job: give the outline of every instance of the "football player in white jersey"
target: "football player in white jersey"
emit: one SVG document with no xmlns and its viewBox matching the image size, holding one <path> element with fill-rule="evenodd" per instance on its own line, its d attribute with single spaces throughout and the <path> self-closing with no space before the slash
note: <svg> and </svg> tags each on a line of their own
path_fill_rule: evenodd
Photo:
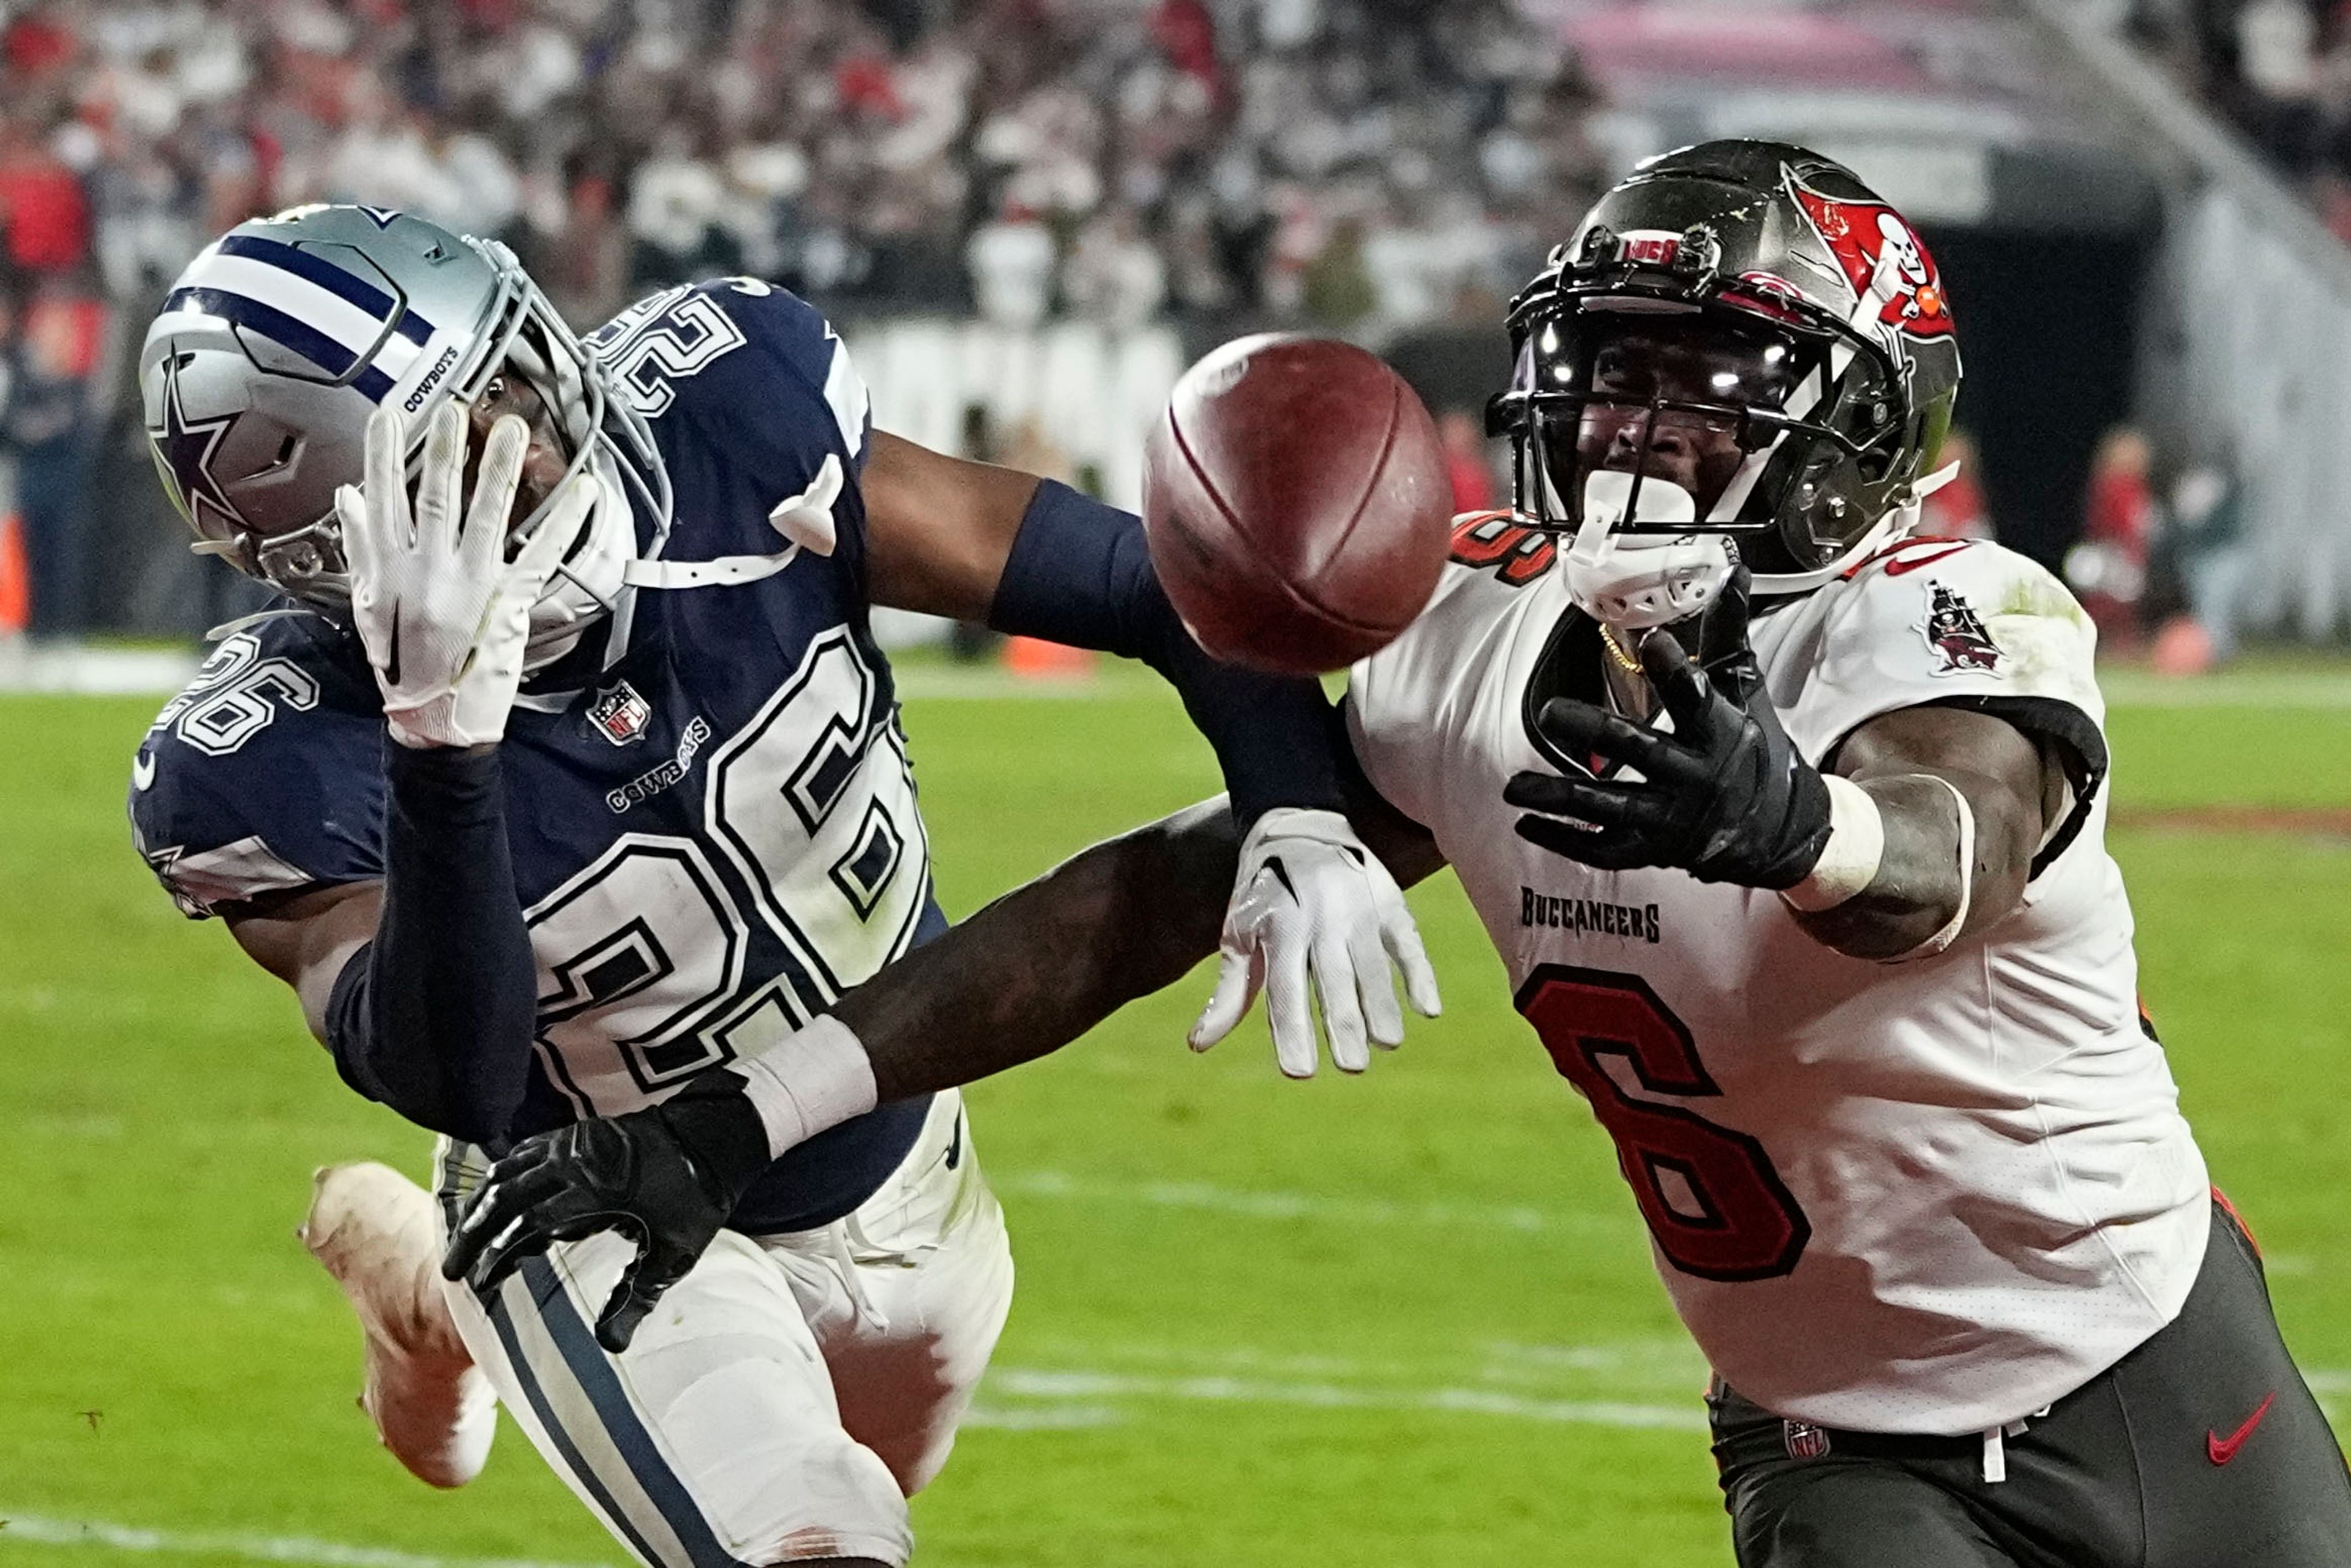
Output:
<svg viewBox="0 0 2351 1568">
<path fill-rule="evenodd" d="M 1960 379 L 1950 308 L 1931 258 L 1907 223 L 1839 165 L 1788 145 L 1719 141 L 1653 160 L 1606 195 L 1511 308 L 1517 371 L 1493 413 L 1520 459 L 1513 510 L 1463 521 L 1453 567 L 1416 626 L 1353 672 L 1345 717 L 1370 791 L 1357 823 L 1404 880 L 1451 863 L 1507 965 L 1520 1012 L 1615 1141 L 1669 1294 L 1717 1373 L 1708 1405 L 1739 1560 L 1749 1568 L 1862 1568 L 1895 1553 L 1931 1568 L 2242 1563 L 2293 1568 L 2351 1563 L 2351 1475 L 2276 1330 L 2255 1249 L 2212 1187 L 2137 996 L 2130 907 L 2104 840 L 2107 754 L 2088 621 L 2046 572 L 2001 549 L 1913 534 Z M 958 1082 L 1039 1052 L 1191 956 L 1223 863 L 1215 822 L 1196 817 L 1100 847 L 873 981 L 819 1023 L 854 1080 L 749 1082 L 743 1098 L 778 1146 L 821 1126 L 803 1108 Z M 459 1231 L 449 1265 L 484 1279 L 542 1243 L 624 1216 L 648 1236 L 694 1240 L 698 1221 L 650 1191 L 661 1129 L 617 1121 L 639 1164 L 587 1158 L 559 1134 L 517 1152 Z M 1060 931 L 1121 931 L 1147 910 L 1162 928 L 1047 977 L 1024 948 Z M 986 981 L 998 1029 L 937 1030 Z"/>
</svg>

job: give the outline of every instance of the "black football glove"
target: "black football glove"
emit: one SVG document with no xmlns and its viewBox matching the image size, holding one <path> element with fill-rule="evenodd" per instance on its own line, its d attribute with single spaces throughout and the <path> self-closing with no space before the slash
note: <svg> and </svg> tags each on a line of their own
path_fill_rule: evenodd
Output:
<svg viewBox="0 0 2351 1568">
<path fill-rule="evenodd" d="M 1795 751 L 1771 705 L 1747 632 L 1747 575 L 1743 570 L 1700 624 L 1705 664 L 1693 663 L 1672 633 L 1650 631 L 1639 646 L 1644 673 L 1674 722 L 1671 736 L 1637 726 L 1593 705 L 1562 697 L 1547 701 L 1535 721 L 1543 737 L 1567 757 L 1596 756 L 1640 772 L 1641 782 L 1567 778 L 1534 771 L 1519 772 L 1506 787 L 1504 800 L 1527 811 L 1515 825 L 1520 837 L 1573 861 L 1606 871 L 1664 865 L 1685 869 L 1698 880 L 1771 889 L 1792 887 L 1815 867 L 1831 831 L 1830 798 L 1822 776 Z"/>
<path fill-rule="evenodd" d="M 492 1167 L 449 1240 L 441 1271 L 486 1297 L 528 1258 L 545 1253 L 550 1246 L 611 1229 L 631 1238 L 638 1250 L 597 1318 L 595 1338 L 614 1354 L 627 1349 L 638 1326 L 667 1291 L 692 1270 L 753 1179 L 769 1164 L 765 1128 L 732 1075 L 706 1074 L 664 1104 L 617 1116 L 583 1121 L 523 1141 Z"/>
</svg>

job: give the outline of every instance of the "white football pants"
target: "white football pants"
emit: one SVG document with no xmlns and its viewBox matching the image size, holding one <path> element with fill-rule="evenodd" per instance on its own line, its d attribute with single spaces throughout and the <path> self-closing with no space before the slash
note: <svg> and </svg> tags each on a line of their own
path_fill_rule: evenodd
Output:
<svg viewBox="0 0 2351 1568">
<path fill-rule="evenodd" d="M 639 1328 L 629 1352 L 613 1357 L 595 1343 L 590 1327 L 633 1248 L 612 1232 L 557 1247 L 526 1264 L 486 1301 L 460 1282 L 444 1288 L 465 1344 L 541 1454 L 620 1542 L 650 1568 L 730 1568 L 849 1556 L 903 1565 L 913 1549 L 905 1500 L 941 1469 L 1009 1310 L 1014 1272 L 1001 1210 L 978 1171 L 957 1093 L 938 1095 L 920 1136 L 901 1167 L 853 1215 L 823 1229 L 756 1238 L 726 1230 Z M 444 1141 L 439 1153 L 443 1220 L 487 1170 L 480 1150 Z"/>
</svg>

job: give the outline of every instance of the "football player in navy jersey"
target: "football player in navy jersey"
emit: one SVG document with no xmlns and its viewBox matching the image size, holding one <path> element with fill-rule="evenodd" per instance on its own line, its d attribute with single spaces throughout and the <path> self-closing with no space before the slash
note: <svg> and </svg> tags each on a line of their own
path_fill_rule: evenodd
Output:
<svg viewBox="0 0 2351 1568">
<path fill-rule="evenodd" d="M 1026 475 L 945 457 L 871 428 L 865 392 L 831 327 L 799 298 L 749 278 L 668 289 L 579 340 L 506 250 L 384 209 L 327 205 L 240 225 L 187 267 L 145 340 L 141 384 L 158 467 L 200 542 L 292 601 L 233 630 L 152 727 L 135 760 L 131 810 L 139 850 L 188 915 L 221 916 L 248 956 L 287 983 L 349 1084 L 442 1135 L 434 1200 L 381 1166 L 322 1172 L 305 1237 L 351 1297 L 368 1333 L 368 1407 L 394 1453 L 427 1480 L 460 1485 L 485 1461 L 496 1394 L 582 1500 L 644 1562 L 678 1567 L 810 1561 L 902 1563 L 912 1551 L 904 1500 L 937 1471 L 1009 1306 L 1010 1253 L 954 1093 L 800 1109 L 830 1128 L 774 1161 L 714 1144 L 694 1179 L 731 1195 L 726 1228 L 697 1263 L 604 1234 L 558 1247 L 493 1291 L 439 1284 L 440 1235 L 490 1162 L 529 1135 L 781 1082 L 770 1053 L 829 1049 L 811 1023 L 858 981 L 944 930 L 889 670 L 866 624 L 872 603 L 929 612 L 1146 659 L 1176 685 L 1225 769 L 1233 821 L 1207 874 L 1237 874 L 1214 1036 L 1264 983 L 1285 1070 L 1313 1070 L 1312 990 L 1338 1066 L 1401 1038 L 1389 963 L 1426 1013 L 1436 988 L 1396 886 L 1341 814 L 1337 747 L 1319 688 L 1216 665 L 1189 640 L 1151 573 L 1136 518 Z"/>
</svg>

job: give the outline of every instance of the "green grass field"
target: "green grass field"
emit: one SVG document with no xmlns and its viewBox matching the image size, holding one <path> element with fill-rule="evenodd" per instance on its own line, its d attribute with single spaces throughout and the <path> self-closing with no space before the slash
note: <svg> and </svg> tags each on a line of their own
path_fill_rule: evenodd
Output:
<svg viewBox="0 0 2351 1568">
<path fill-rule="evenodd" d="M 1606 1141 L 1510 1009 L 1497 963 L 1449 880 L 1414 895 L 1446 988 L 1447 1015 L 1361 1081 L 1280 1082 L 1259 1025 L 1205 1059 L 1180 1044 L 1205 972 L 1050 1061 L 973 1091 L 976 1145 L 1011 1214 L 1020 1293 L 975 1424 L 915 1517 L 929 1565 L 1585 1563 L 1655 1568 L 1729 1563 L 1697 1402 L 1704 1369 L 1667 1309 Z M 382 1568 L 502 1560 L 613 1565 L 624 1560 L 510 1428 L 483 1480 L 454 1496 L 427 1492 L 378 1449 L 355 1403 L 357 1333 L 337 1293 L 292 1239 L 315 1165 L 366 1155 L 419 1169 L 427 1139 L 342 1089 L 277 988 L 242 960 L 218 925 L 182 921 L 129 849 L 121 808 L 127 761 L 153 702 L 0 697 L 0 1564 L 306 1562 Z M 2288 1335 L 2340 1413 L 2351 1416 L 2351 1107 L 2345 1103 L 2351 843 L 2320 819 L 2351 806 L 2350 676 L 2244 685 L 2238 703 L 2123 706 L 2116 715 L 2117 852 L 2133 883 L 2146 986 L 2212 1164 L 2267 1245 Z M 958 915 L 1094 837 L 1204 794 L 1211 769 L 1169 698 L 1123 682 L 1095 700 L 917 697 L 908 714 L 948 908 Z M 2184 812 L 2217 805 L 2303 812 L 2290 830 L 2209 831 Z"/>
</svg>

